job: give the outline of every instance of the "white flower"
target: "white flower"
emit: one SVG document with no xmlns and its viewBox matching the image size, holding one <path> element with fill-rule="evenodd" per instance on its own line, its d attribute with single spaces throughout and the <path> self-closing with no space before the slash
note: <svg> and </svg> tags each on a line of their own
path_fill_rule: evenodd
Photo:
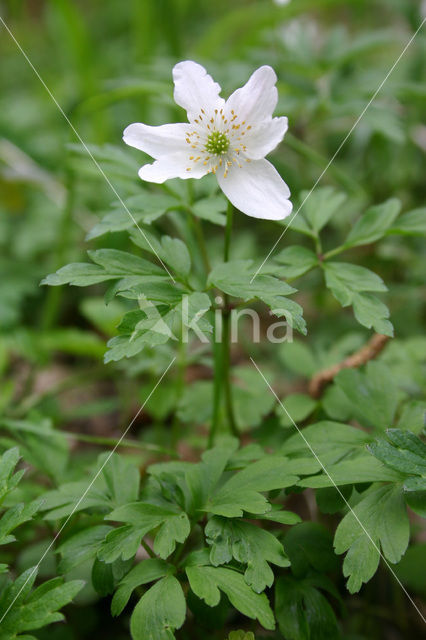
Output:
<svg viewBox="0 0 426 640">
<path fill-rule="evenodd" d="M 155 163 L 144 165 L 139 172 L 140 178 L 146 181 L 160 183 L 172 178 L 200 178 L 209 173 L 215 174 L 221 189 L 235 207 L 249 216 L 267 219 L 283 219 L 291 213 L 290 191 L 274 167 L 264 157 L 280 143 L 288 127 L 287 117 L 271 118 L 278 99 L 275 73 L 271 67 L 263 66 L 256 70 L 245 85 L 233 93 L 226 102 L 219 95 L 221 88 L 211 77 L 201 65 L 191 61 L 177 63 L 173 70 L 175 103 L 186 109 L 189 123 L 169 124 L 158 126 L 150 126 L 139 123 L 131 124 L 125 129 L 123 138 L 126 143 L 143 151 L 155 158 Z"/>
</svg>

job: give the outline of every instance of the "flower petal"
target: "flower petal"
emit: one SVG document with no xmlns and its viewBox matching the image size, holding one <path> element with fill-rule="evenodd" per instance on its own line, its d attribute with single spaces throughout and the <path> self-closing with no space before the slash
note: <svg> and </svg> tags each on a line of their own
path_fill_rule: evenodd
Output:
<svg viewBox="0 0 426 640">
<path fill-rule="evenodd" d="M 292 212 L 292 203 L 288 200 L 290 193 L 288 187 L 271 163 L 263 159 L 245 163 L 241 168 L 234 164 L 231 167 L 226 178 L 222 172 L 217 174 L 219 185 L 224 193 L 235 207 L 247 215 L 258 218 L 279 220 L 284 218 Z"/>
<path fill-rule="evenodd" d="M 176 178 L 184 179 L 193 178 L 200 178 L 207 173 L 207 167 L 200 163 L 195 163 L 189 159 L 188 151 L 180 151 L 166 156 L 162 156 L 153 163 L 142 166 L 138 173 L 139 177 L 143 180 L 156 183 L 162 183 L 169 179 Z"/>
<path fill-rule="evenodd" d="M 273 69 L 269 66 L 262 66 L 253 73 L 248 81 L 243 87 L 236 90 L 229 98 L 226 103 L 227 112 L 230 113 L 232 109 L 237 114 L 239 119 L 237 122 L 243 120 L 252 125 L 261 121 L 270 119 L 278 101 L 278 92 L 275 85 L 277 78 Z"/>
<path fill-rule="evenodd" d="M 184 150 L 186 146 L 185 138 L 188 128 L 188 124 L 183 123 L 173 124 L 168 124 L 160 126 L 150 126 L 140 123 L 135 123 L 130 125 L 124 130 L 123 139 L 125 143 L 142 151 L 155 158 L 159 158 L 165 155 Z"/>
<path fill-rule="evenodd" d="M 275 148 L 281 141 L 288 128 L 288 121 L 287 117 L 281 117 L 266 121 L 257 125 L 253 125 L 251 130 L 247 132 L 244 142 L 247 147 L 246 155 L 252 159 L 259 159 L 263 158 Z"/>
<path fill-rule="evenodd" d="M 174 94 L 174 99 L 177 104 L 186 110 L 190 121 L 195 120 L 199 115 L 202 108 L 206 111 L 210 112 L 216 108 L 219 109 L 223 107 L 226 102 L 219 95 L 221 88 L 219 84 L 215 82 L 202 66 L 192 61 L 184 61 L 175 65 L 173 72 L 173 77 L 175 85 Z"/>
</svg>

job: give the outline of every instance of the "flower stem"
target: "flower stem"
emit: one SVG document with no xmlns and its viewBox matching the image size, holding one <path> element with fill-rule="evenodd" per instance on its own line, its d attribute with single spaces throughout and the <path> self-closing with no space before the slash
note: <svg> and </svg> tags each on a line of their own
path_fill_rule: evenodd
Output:
<svg viewBox="0 0 426 640">
<path fill-rule="evenodd" d="M 228 305 L 227 296 L 225 296 L 225 301 L 226 307 L 223 312 L 223 334 L 222 338 L 223 358 L 222 362 L 224 375 L 223 380 L 225 396 L 225 404 L 229 427 L 232 434 L 233 435 L 238 437 L 238 430 L 236 424 L 232 395 L 232 389 L 230 361 L 230 333 L 229 329 L 230 321 L 230 312 Z"/>
<path fill-rule="evenodd" d="M 181 426 L 178 416 L 177 408 L 182 397 L 185 387 L 185 378 L 187 366 L 187 356 L 186 345 L 183 339 L 183 328 L 181 324 L 177 357 L 177 366 L 178 366 L 176 382 L 175 383 L 176 405 L 175 412 L 172 424 L 171 435 L 171 447 L 173 450 L 177 450 L 177 448 Z"/>
<path fill-rule="evenodd" d="M 214 376 L 213 399 L 213 412 L 208 441 L 209 448 L 213 445 L 218 430 L 219 424 L 222 393 L 224 394 L 226 415 L 230 431 L 233 435 L 238 437 L 238 431 L 236 423 L 232 397 L 232 384 L 230 374 L 230 316 L 229 299 L 227 294 L 223 294 L 223 304 L 221 318 L 222 322 L 220 327 L 215 325 L 214 346 Z M 225 231 L 224 252 L 224 260 L 226 263 L 229 259 L 233 212 L 233 206 L 229 201 L 227 212 L 227 219 Z"/>
<path fill-rule="evenodd" d="M 221 345 L 216 340 L 217 327 L 215 327 L 214 342 L 213 348 L 214 350 L 214 370 L 213 393 L 213 404 L 212 419 L 208 439 L 208 448 L 212 447 L 217 433 L 219 423 L 220 411 L 220 405 L 222 386 L 222 380 L 221 376 L 222 372 L 222 352 Z"/>
</svg>

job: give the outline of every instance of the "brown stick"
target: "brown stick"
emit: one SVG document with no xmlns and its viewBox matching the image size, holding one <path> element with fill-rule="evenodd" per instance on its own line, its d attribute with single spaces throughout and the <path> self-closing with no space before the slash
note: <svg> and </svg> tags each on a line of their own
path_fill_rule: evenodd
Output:
<svg viewBox="0 0 426 640">
<path fill-rule="evenodd" d="M 375 358 L 382 350 L 389 339 L 388 335 L 374 334 L 367 344 L 353 354 L 349 356 L 339 363 L 316 373 L 311 380 L 309 386 L 309 393 L 314 398 L 319 398 L 322 394 L 324 389 L 343 368 L 356 368 Z"/>
</svg>

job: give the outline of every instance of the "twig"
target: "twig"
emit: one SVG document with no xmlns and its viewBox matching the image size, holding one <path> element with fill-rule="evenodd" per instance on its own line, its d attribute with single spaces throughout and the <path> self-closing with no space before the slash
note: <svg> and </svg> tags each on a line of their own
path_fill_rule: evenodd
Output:
<svg viewBox="0 0 426 640">
<path fill-rule="evenodd" d="M 320 398 L 325 388 L 342 369 L 359 367 L 378 356 L 383 349 L 389 339 L 389 336 L 378 334 L 374 334 L 367 344 L 353 354 L 349 356 L 339 363 L 316 373 L 311 380 L 309 386 L 309 393 L 314 398 Z"/>
</svg>

